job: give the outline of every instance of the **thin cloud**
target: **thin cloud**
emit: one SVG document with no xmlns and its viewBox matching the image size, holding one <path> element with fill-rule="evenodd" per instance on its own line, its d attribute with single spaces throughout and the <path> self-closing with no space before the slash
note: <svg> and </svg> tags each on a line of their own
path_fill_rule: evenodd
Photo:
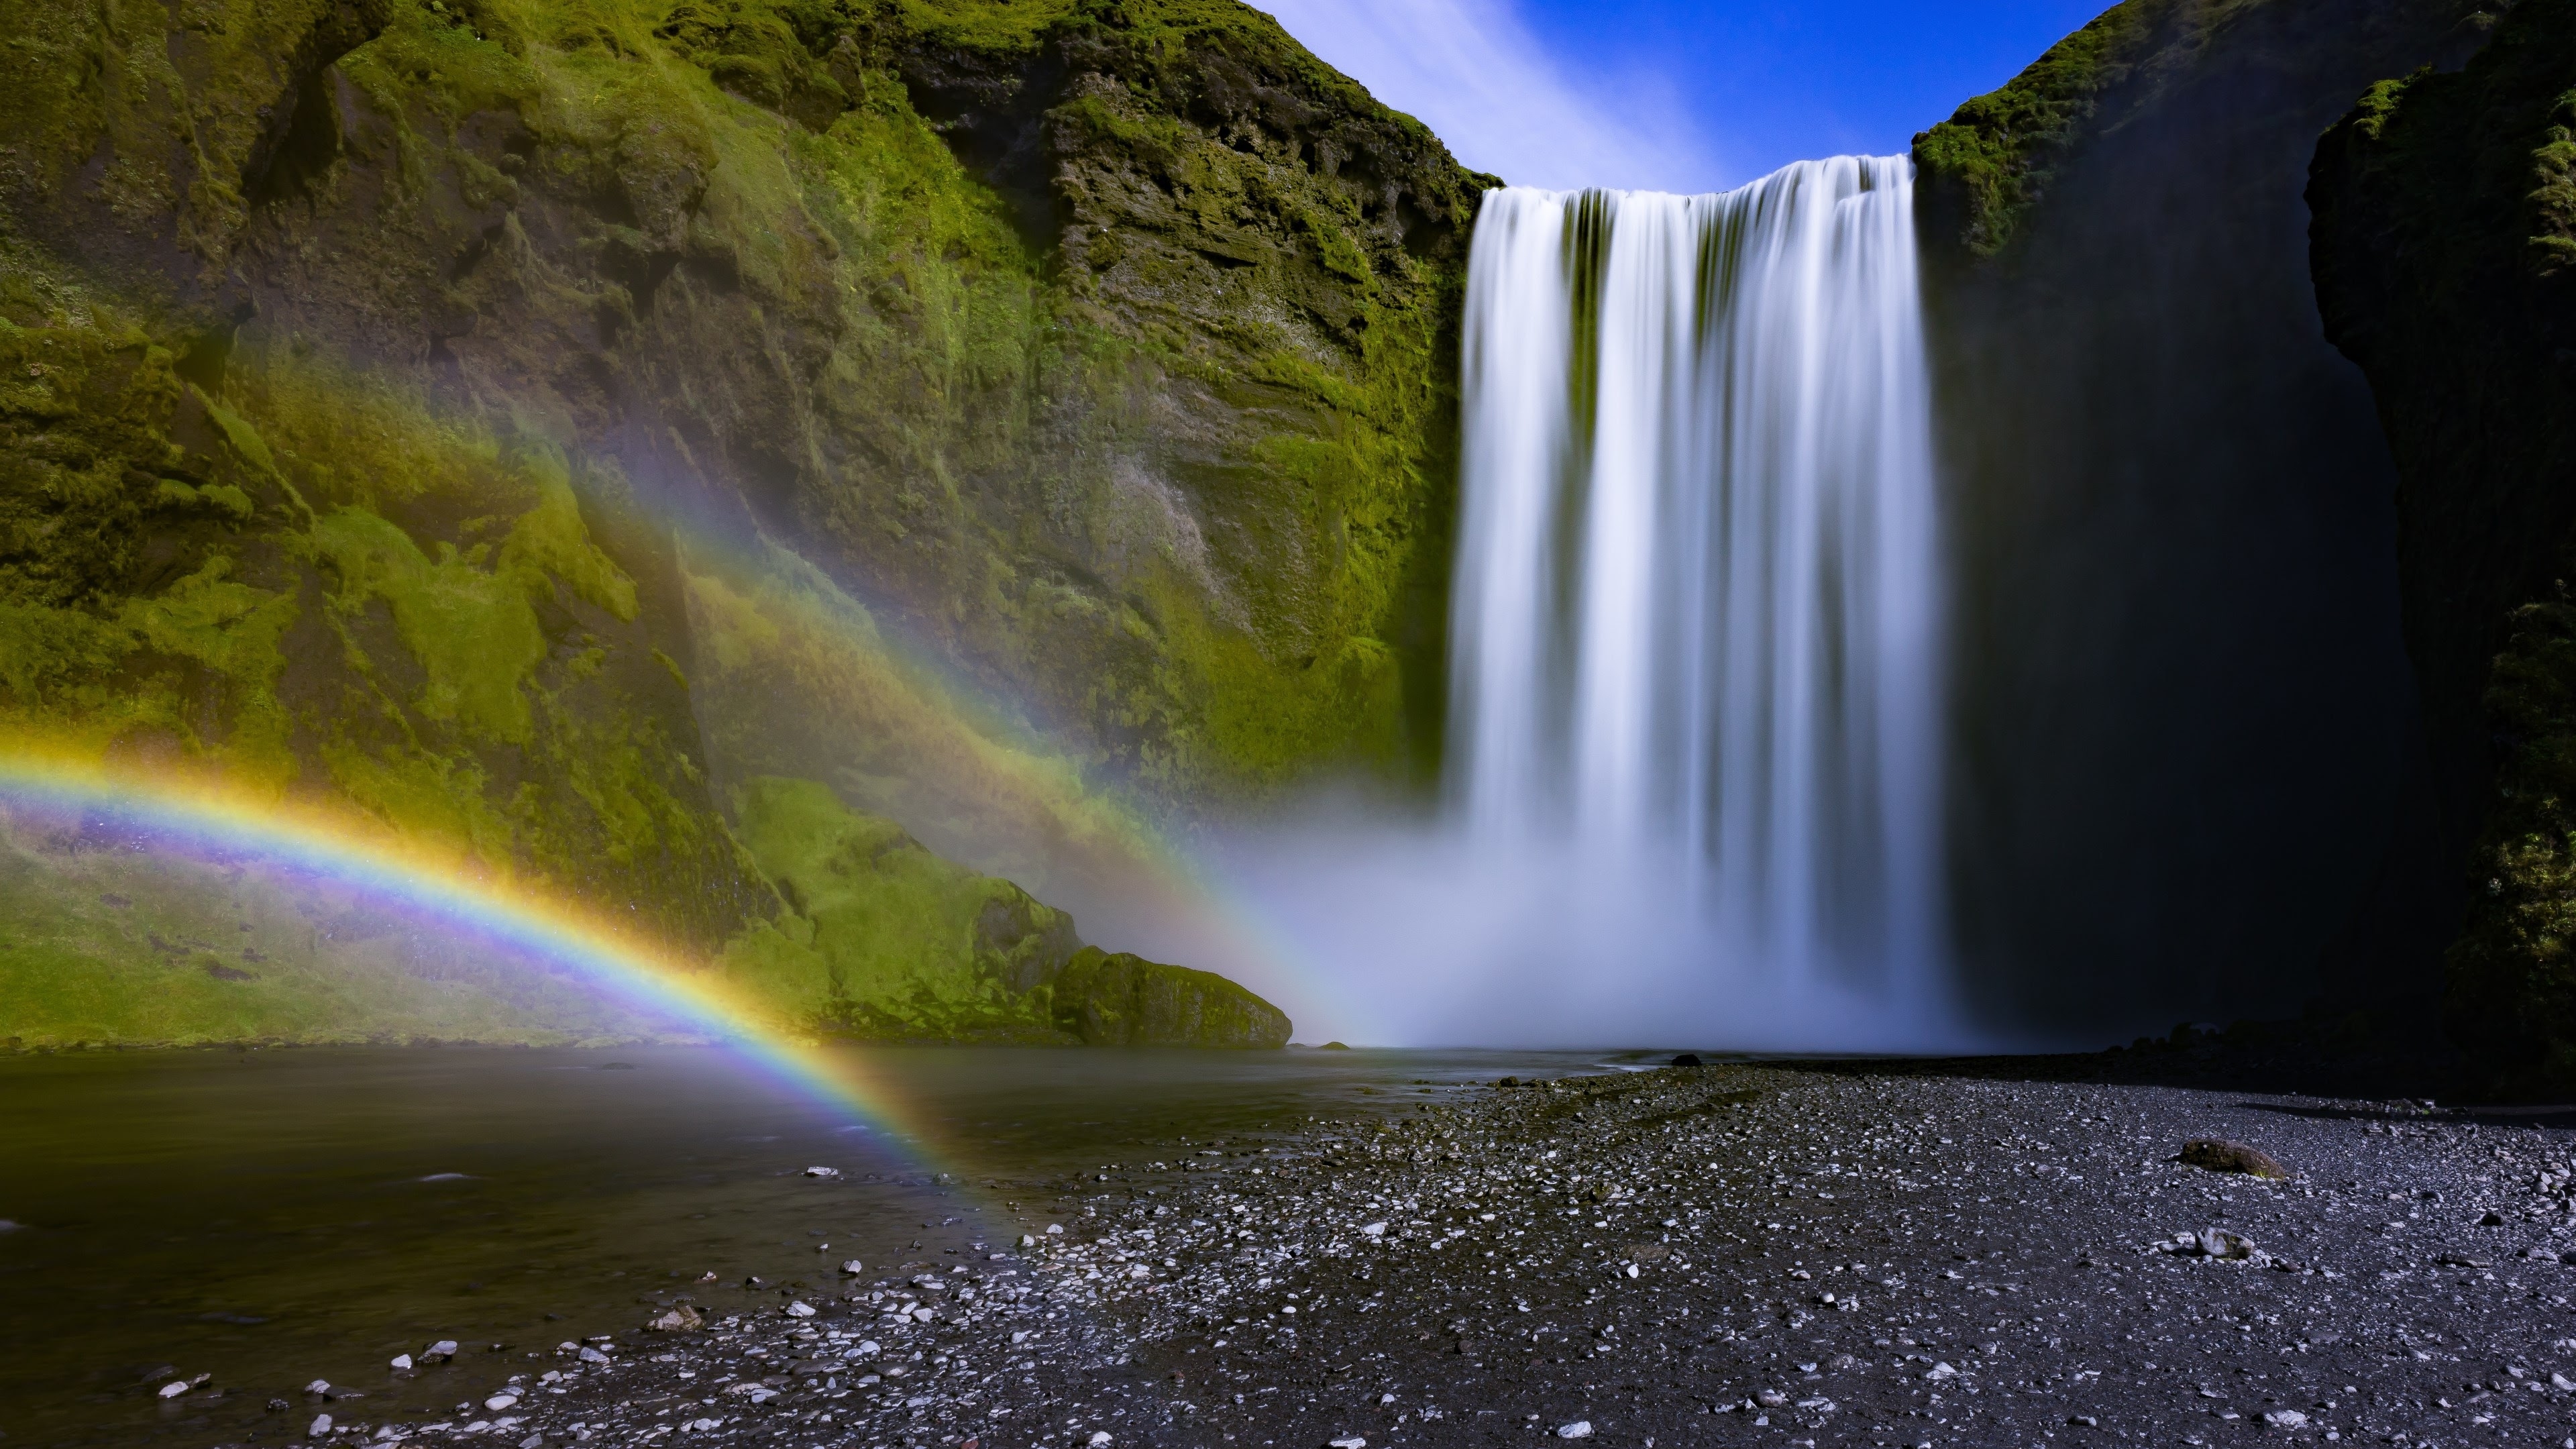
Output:
<svg viewBox="0 0 2576 1449">
<path fill-rule="evenodd" d="M 1570 74 L 1547 53 L 1502 0 L 1269 0 L 1276 19 L 1315 54 L 1366 86 L 1379 100 L 1426 123 L 1467 166 L 1500 175 L 1511 183 L 1563 189 L 1592 186 L 1681 191 L 1707 191 L 1721 183 L 1721 169 L 1683 107 L 1651 79 L 1590 80 Z"/>
</svg>

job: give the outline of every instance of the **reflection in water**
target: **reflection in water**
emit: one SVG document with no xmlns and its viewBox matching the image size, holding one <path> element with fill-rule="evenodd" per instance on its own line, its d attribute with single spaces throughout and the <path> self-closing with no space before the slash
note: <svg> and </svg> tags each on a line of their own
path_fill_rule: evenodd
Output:
<svg viewBox="0 0 2576 1449">
<path fill-rule="evenodd" d="M 1163 1053 L 883 1050 L 868 1055 L 935 1144 L 898 1143 L 714 1049 L 345 1049 L 67 1054 L 0 1060 L 0 1214 L 17 1227 L 0 1237 L 0 1430 L 20 1447 L 285 1435 L 311 1416 L 300 1387 L 317 1378 L 361 1392 L 367 1418 L 422 1421 L 454 1408 L 447 1374 L 490 1378 L 488 1358 L 606 1332 L 634 1344 L 639 1323 L 678 1294 L 723 1311 L 778 1304 L 778 1294 L 826 1290 L 849 1257 L 878 1270 L 936 1261 L 1019 1230 L 1013 1205 L 1033 1178 L 1105 1171 L 1180 1138 L 1238 1150 L 1312 1116 L 1388 1111 L 1469 1081 L 1589 1068 L 1593 1057 L 1399 1052 Z M 465 1367 L 397 1378 L 388 1361 L 440 1338 L 465 1344 Z M 172 1370 L 226 1391 L 164 1403 L 153 1390 Z"/>
</svg>

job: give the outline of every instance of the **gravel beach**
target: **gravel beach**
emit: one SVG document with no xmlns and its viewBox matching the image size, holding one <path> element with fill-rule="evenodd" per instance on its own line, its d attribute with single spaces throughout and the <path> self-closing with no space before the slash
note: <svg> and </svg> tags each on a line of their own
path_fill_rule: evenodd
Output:
<svg viewBox="0 0 2576 1449">
<path fill-rule="evenodd" d="M 989 1185 L 904 1260 L 798 1286 L 697 1283 L 685 1296 L 704 1325 L 420 1362 L 388 1395 L 276 1403 L 270 1440 L 917 1445 L 1429 1445 L 1579 1439 L 1621 1444 L 1972 1445 L 2250 1442 L 2260 1438 L 2431 1445 L 2576 1443 L 2576 1278 L 2569 1114 L 2471 1117 L 2415 1099 L 2353 1100 L 1892 1066 L 1719 1064 L 1448 1089 L 1429 1100 L 1217 1141 L 1167 1140 L 1075 1178 Z M 2288 1172 L 2279 1181 L 2175 1160 L 2200 1138 L 2248 1144 Z"/>
</svg>

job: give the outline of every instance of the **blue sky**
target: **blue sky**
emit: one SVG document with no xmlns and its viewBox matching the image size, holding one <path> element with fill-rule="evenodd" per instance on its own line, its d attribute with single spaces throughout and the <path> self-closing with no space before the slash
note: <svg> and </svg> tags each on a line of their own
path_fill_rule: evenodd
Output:
<svg viewBox="0 0 2576 1449">
<path fill-rule="evenodd" d="M 1797 159 L 1846 152 L 1893 153 L 1965 98 L 2001 84 L 2061 36 L 2092 19 L 2110 0 L 2006 0 L 1905 4 L 1860 0 L 1838 5 L 1750 0 L 1255 0 L 1319 55 L 1439 132 L 1465 163 L 1522 184 L 1704 191 L 1739 185 Z"/>
</svg>

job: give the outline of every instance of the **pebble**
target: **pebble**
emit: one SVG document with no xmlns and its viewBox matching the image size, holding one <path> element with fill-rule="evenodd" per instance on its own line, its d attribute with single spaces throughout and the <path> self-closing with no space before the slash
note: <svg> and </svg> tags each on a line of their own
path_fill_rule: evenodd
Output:
<svg viewBox="0 0 2576 1449">
<path fill-rule="evenodd" d="M 308 1428 L 308 1438 L 320 1439 L 327 1436 L 332 1432 L 334 1424 L 333 1418 L 329 1413 L 317 1415 Z"/>
<path fill-rule="evenodd" d="M 458 1342 L 451 1340 L 442 1340 L 429 1345 L 420 1356 L 424 1362 L 431 1361 L 451 1360 L 458 1351 L 459 1347 Z"/>
<path fill-rule="evenodd" d="M 844 1261 L 840 1266 L 841 1273 L 850 1276 L 858 1276 L 863 1274 L 865 1270 L 863 1261 L 855 1258 Z"/>
<path fill-rule="evenodd" d="M 1618 1385 L 1623 1408 L 1598 1436 L 1628 1444 L 1709 1442 L 1705 1413 L 1737 1413 L 1797 1444 L 1829 1425 L 1891 1444 L 2038 1443 L 2066 1424 L 2157 1443 L 2290 1411 L 2315 1438 L 2374 1443 L 2411 1427 L 2406 1408 L 2460 1393 L 2461 1360 L 2523 1367 L 2518 1383 L 2477 1403 L 2504 1442 L 2523 1442 L 2576 1407 L 2576 1343 L 2556 1321 L 2576 1284 L 2549 1256 L 2576 1249 L 2576 1134 L 2342 1105 L 2258 1120 L 2253 1095 L 1842 1066 L 1828 1071 L 1723 1064 L 1438 1093 L 1226 1142 L 1218 1159 L 1002 1185 L 1062 1221 L 1043 1233 L 997 1209 L 987 1230 L 1017 1252 L 936 1243 L 873 1283 L 845 1274 L 795 1314 L 773 1298 L 708 1309 L 706 1330 L 620 1364 L 564 1364 L 563 1382 L 517 1411 L 552 1443 L 637 1444 L 720 1402 L 722 1437 L 797 1442 L 980 1444 L 978 1433 L 1117 1421 L 1122 1441 L 1318 1445 L 1359 1437 L 1349 1417 L 1413 1404 L 1380 1438 L 1433 1446 L 1491 1438 L 1486 1409 L 1524 1433 L 1558 1434 L 1569 1398 Z M 2262 1127 L 2306 1177 L 2216 1176 L 2157 1157 L 2155 1146 L 2239 1120 Z M 2262 1257 L 2254 1237 L 2294 1248 L 2304 1267 Z M 1171 1142 L 1170 1159 L 1198 1159 L 1208 1144 Z M 2482 1209 L 2507 1223 L 2473 1235 Z M 2164 1364 L 2130 1362 L 2144 1341 Z"/>
<path fill-rule="evenodd" d="M 498 1393 L 484 1400 L 484 1406 L 487 1411 L 498 1413 L 515 1407 L 519 1401 L 515 1394 L 507 1393 Z"/>
<path fill-rule="evenodd" d="M 175 1380 L 163 1385 L 158 1391 L 158 1396 L 164 1399 L 174 1398 L 183 1395 L 189 1391 L 190 1385 L 186 1380 Z"/>
<path fill-rule="evenodd" d="M 823 1179 L 837 1178 L 841 1175 L 838 1169 L 826 1166 L 810 1166 L 804 1170 L 803 1175 L 810 1178 Z"/>
<path fill-rule="evenodd" d="M 1330 1449 L 1366 1449 L 1366 1438 L 1356 1435 L 1349 1435 L 1327 1441 Z"/>
<path fill-rule="evenodd" d="M 415 1362 L 411 1354 L 400 1354 L 390 1360 L 390 1367 L 398 1371 L 409 1371 L 414 1369 Z"/>
<path fill-rule="evenodd" d="M 1561 1425 L 1554 1431 L 1557 1438 L 1568 1440 L 1588 1438 L 1594 1434 L 1593 1424 L 1586 1420 L 1578 1420 Z"/>
</svg>

